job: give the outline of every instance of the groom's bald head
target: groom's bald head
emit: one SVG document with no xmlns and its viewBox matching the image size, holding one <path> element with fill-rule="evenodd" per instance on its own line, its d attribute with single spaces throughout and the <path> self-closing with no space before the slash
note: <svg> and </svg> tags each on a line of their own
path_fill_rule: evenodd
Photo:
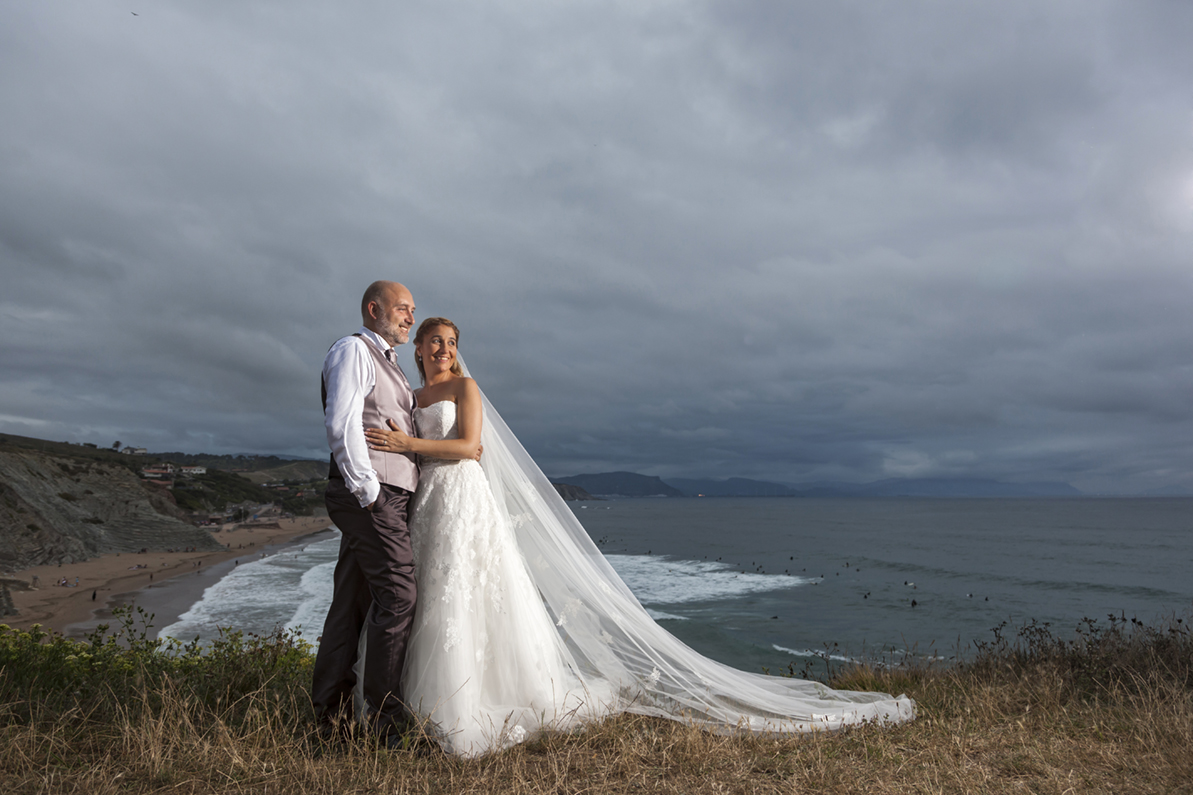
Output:
<svg viewBox="0 0 1193 795">
<path fill-rule="evenodd" d="M 384 303 L 400 294 L 411 297 L 410 291 L 403 285 L 395 281 L 378 280 L 368 286 L 362 298 L 361 308 L 362 318 L 367 320 L 370 315 L 369 303 Z"/>
<path fill-rule="evenodd" d="M 376 333 L 393 345 L 404 344 L 408 339 L 410 329 L 413 325 L 415 307 L 412 295 L 404 285 L 396 282 L 380 280 L 369 285 L 362 298 L 361 310 L 363 325 Z"/>
</svg>

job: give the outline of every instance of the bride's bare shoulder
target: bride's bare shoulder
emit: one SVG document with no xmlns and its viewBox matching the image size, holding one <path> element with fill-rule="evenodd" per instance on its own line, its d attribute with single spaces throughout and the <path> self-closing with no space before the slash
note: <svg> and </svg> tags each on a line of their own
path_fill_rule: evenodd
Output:
<svg viewBox="0 0 1193 795">
<path fill-rule="evenodd" d="M 453 380 L 453 392 L 457 400 L 466 396 L 474 396 L 479 395 L 479 389 L 474 379 L 470 377 L 461 376 Z"/>
</svg>

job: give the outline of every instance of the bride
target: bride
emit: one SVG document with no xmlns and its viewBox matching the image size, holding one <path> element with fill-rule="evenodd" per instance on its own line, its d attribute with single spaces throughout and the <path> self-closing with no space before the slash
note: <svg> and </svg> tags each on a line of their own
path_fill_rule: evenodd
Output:
<svg viewBox="0 0 1193 795">
<path fill-rule="evenodd" d="M 395 430 L 367 429 L 370 447 L 389 452 L 451 452 L 462 460 L 424 457 L 409 524 L 417 571 L 418 599 L 401 687 L 411 709 L 432 727 L 437 740 L 450 753 L 474 757 L 517 743 L 542 730 L 572 728 L 621 710 L 696 723 L 720 731 L 804 732 L 833 729 L 863 721 L 897 722 L 914 718 L 914 703 L 903 695 L 831 690 L 821 683 L 742 672 L 701 656 L 654 622 L 596 547 L 573 514 L 464 370 L 458 354 L 459 328 L 445 317 L 424 319 L 414 338 L 416 364 L 423 380 L 414 417 L 421 439 Z M 483 466 L 469 456 L 483 443 Z"/>
</svg>

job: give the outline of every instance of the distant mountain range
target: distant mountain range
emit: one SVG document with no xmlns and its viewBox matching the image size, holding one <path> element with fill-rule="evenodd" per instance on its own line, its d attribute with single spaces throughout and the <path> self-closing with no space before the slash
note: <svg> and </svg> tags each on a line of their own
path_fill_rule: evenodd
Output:
<svg viewBox="0 0 1193 795">
<path fill-rule="evenodd" d="M 629 472 L 582 474 L 551 479 L 553 483 L 579 486 L 594 495 L 633 497 L 657 496 L 716 497 L 935 497 L 940 498 L 1007 497 L 1069 497 L 1082 496 L 1082 492 L 1065 482 L 1031 482 L 1011 483 L 987 479 L 936 478 L 932 479 L 888 479 L 864 484 L 833 482 L 786 484 L 742 478 L 715 479 L 677 478 L 662 479 Z"/>
<path fill-rule="evenodd" d="M 1184 497 L 1193 496 L 1193 488 L 1181 485 L 1170 486 L 1152 489 L 1141 492 L 1139 496 L 1154 497 Z"/>
<path fill-rule="evenodd" d="M 670 478 L 664 482 L 680 491 L 684 496 L 693 497 L 699 496 L 714 497 L 742 496 L 761 497 L 787 497 L 798 496 L 796 489 L 784 484 L 740 478 L 712 479 Z"/>
<path fill-rule="evenodd" d="M 799 496 L 935 497 L 1069 497 L 1082 496 L 1082 492 L 1065 482 L 1029 482 L 1011 483 L 986 479 L 925 478 L 921 479 L 888 479 L 862 484 L 834 483 L 830 482 L 799 484 Z"/>
<path fill-rule="evenodd" d="M 598 499 L 579 486 L 568 484 L 561 483 L 557 484 L 553 484 L 558 494 L 566 501 L 589 501 Z"/>
<path fill-rule="evenodd" d="M 681 491 L 669 485 L 657 477 L 647 476 L 629 472 L 611 472 L 595 474 L 582 474 L 550 479 L 552 483 L 576 486 L 596 496 L 649 497 L 657 496 L 676 497 L 685 496 Z"/>
</svg>

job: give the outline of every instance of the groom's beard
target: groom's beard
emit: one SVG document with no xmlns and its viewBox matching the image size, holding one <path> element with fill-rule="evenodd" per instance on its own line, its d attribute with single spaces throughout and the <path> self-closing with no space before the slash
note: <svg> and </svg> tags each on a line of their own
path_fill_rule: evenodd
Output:
<svg viewBox="0 0 1193 795">
<path fill-rule="evenodd" d="M 396 346 L 406 343 L 409 337 L 409 329 L 403 330 L 399 324 L 381 320 L 377 320 L 377 324 L 376 332 L 392 346 Z"/>
</svg>

